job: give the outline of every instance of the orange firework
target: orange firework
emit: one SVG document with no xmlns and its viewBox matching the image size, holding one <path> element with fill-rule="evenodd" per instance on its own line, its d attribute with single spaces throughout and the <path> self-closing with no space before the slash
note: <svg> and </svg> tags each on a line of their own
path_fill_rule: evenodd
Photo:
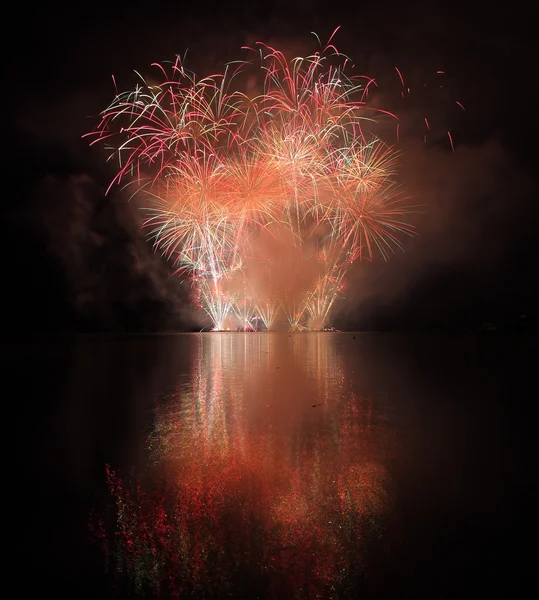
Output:
<svg viewBox="0 0 539 600">
<path fill-rule="evenodd" d="M 396 182 L 397 153 L 371 133 L 376 112 L 366 104 L 367 87 L 345 74 L 347 60 L 330 44 L 315 55 L 288 60 L 281 51 L 259 43 L 256 60 L 228 66 L 223 73 L 199 80 L 178 59 L 167 67 L 154 65 L 162 75 L 161 84 L 149 84 L 143 79 L 134 91 L 117 94 L 94 133 L 95 141 L 111 142 L 120 167 L 114 181 L 135 183 L 147 211 L 146 226 L 157 249 L 173 261 L 180 271 L 191 273 L 202 306 L 211 317 L 213 329 L 222 329 L 227 316 L 242 313 L 242 327 L 253 328 L 255 322 L 276 323 L 275 314 L 282 307 L 292 327 L 322 329 L 341 290 L 347 267 L 358 258 L 389 257 L 391 251 L 401 246 L 401 237 L 414 231 L 405 219 L 409 209 Z M 280 299 L 266 297 L 269 289 L 285 288 L 278 280 L 283 267 L 275 262 L 270 283 L 255 286 L 249 263 L 271 264 L 272 258 L 257 241 L 263 232 L 269 232 L 307 262 L 319 261 L 309 281 L 296 293 L 285 290 Z M 235 88 L 248 75 L 259 78 L 260 93 L 254 95 Z M 242 294 L 233 282 L 240 272 L 244 279 Z"/>
</svg>

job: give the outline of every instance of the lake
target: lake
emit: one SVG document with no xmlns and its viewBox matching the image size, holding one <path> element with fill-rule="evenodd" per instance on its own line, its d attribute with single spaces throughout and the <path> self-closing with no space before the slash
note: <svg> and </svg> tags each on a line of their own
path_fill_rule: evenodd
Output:
<svg viewBox="0 0 539 600">
<path fill-rule="evenodd" d="M 33 596 L 47 592 L 58 598 L 357 598 L 450 598 L 494 592 L 517 595 L 535 564 L 525 542 L 535 528 L 533 488 L 536 470 L 535 415 L 537 340 L 532 337 L 491 334 L 469 335 L 420 335 L 357 333 L 195 333 L 19 343 L 3 348 L 5 403 L 15 408 L 9 436 L 15 471 L 12 487 L 16 588 Z"/>
</svg>

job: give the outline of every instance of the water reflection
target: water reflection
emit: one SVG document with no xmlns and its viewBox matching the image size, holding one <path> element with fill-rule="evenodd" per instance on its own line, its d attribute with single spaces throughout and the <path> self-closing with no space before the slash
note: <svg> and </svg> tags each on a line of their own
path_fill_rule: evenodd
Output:
<svg viewBox="0 0 539 600">
<path fill-rule="evenodd" d="M 338 334 L 200 334 L 193 349 L 190 373 L 178 375 L 179 385 L 157 406 L 154 426 L 147 439 L 147 461 L 133 476 L 118 472 L 112 464 L 106 471 L 114 509 L 93 524 L 115 568 L 129 577 L 138 592 L 171 597 L 235 597 L 300 598 L 341 597 L 350 581 L 362 569 L 365 545 L 380 536 L 382 519 L 389 506 L 390 491 L 387 462 L 392 450 L 390 426 L 378 396 L 369 387 L 366 373 L 347 355 Z"/>
</svg>

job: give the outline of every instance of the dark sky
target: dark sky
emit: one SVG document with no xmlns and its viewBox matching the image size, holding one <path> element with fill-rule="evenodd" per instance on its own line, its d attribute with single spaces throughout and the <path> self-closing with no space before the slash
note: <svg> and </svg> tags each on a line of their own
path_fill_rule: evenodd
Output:
<svg viewBox="0 0 539 600">
<path fill-rule="evenodd" d="M 352 272 L 340 320 L 345 324 L 406 320 L 411 315 L 434 315 L 442 319 L 469 311 L 532 312 L 537 302 L 536 186 L 537 91 L 531 8 L 512 2 L 497 10 L 491 2 L 453 2 L 445 7 L 434 2 L 362 3 L 281 0 L 240 4 L 216 2 L 99 2 L 65 5 L 22 6 L 6 26 L 17 39 L 6 58 L 8 74 L 4 81 L 7 136 L 4 177 L 7 182 L 3 204 L 4 298 L 9 329 L 35 331 L 85 331 L 146 330 L 195 327 L 185 290 L 161 258 L 154 255 L 139 230 L 138 215 L 117 190 L 104 197 L 112 172 L 100 153 L 80 137 L 94 126 L 92 119 L 113 98 L 112 73 L 129 88 L 133 72 L 188 51 L 190 66 L 200 72 L 222 69 L 225 60 L 238 58 L 240 46 L 260 40 L 289 49 L 312 50 L 312 30 L 326 39 L 338 25 L 342 26 L 334 42 L 366 72 L 377 76 L 398 65 L 410 78 L 438 67 L 446 72 L 449 88 L 466 106 L 466 114 L 454 124 L 455 153 L 440 144 L 416 146 L 410 141 L 403 159 L 403 173 L 411 192 L 425 208 L 417 239 L 389 264 L 365 265 Z"/>
</svg>

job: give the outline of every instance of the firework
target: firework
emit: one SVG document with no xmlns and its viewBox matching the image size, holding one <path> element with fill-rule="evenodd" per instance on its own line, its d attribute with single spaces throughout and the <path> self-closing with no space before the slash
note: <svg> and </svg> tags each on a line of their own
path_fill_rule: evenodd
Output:
<svg viewBox="0 0 539 600">
<path fill-rule="evenodd" d="M 173 262 L 179 272 L 189 274 L 195 290 L 194 297 L 211 319 L 213 330 L 223 330 L 227 321 L 235 316 L 237 329 L 252 330 L 261 322 L 268 331 L 276 324 L 280 310 L 293 330 L 323 329 L 340 294 L 348 266 L 358 259 L 388 258 L 401 244 L 401 236 L 414 234 L 406 219 L 409 209 L 404 195 L 396 182 L 397 152 L 371 132 L 377 118 L 394 118 L 389 111 L 371 109 L 365 99 L 372 79 L 348 77 L 345 72 L 348 60 L 331 45 L 311 56 L 287 60 L 282 52 L 260 43 L 256 49 L 247 49 L 257 58 L 228 66 L 223 73 L 198 80 L 178 59 L 169 65 L 155 65 L 162 83 L 152 85 L 143 79 L 132 92 L 119 93 L 103 114 L 96 130 L 89 135 L 108 146 L 120 166 L 112 183 L 135 185 L 145 211 L 145 226 L 156 249 Z M 285 263 L 293 257 L 303 285 L 286 278 Z M 271 238 L 284 249 L 276 260 L 260 240 Z M 240 88 L 247 75 L 258 84 L 258 94 L 248 94 Z M 256 272 L 256 264 L 266 266 L 264 281 Z"/>
</svg>

